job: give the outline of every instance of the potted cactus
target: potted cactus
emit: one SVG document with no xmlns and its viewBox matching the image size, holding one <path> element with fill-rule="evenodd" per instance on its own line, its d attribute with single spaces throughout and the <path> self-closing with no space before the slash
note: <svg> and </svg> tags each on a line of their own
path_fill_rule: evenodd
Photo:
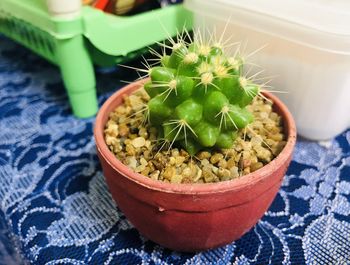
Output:
<svg viewBox="0 0 350 265">
<path fill-rule="evenodd" d="M 130 221 L 142 234 L 160 244 L 176 250 L 195 251 L 220 246 L 238 238 L 252 227 L 268 208 L 277 192 L 290 160 L 295 141 L 296 133 L 294 121 L 286 107 L 272 93 L 262 92 L 262 85 L 256 84 L 243 74 L 244 61 L 237 53 L 234 57 L 226 56 L 223 48 L 218 42 L 206 43 L 198 36 L 187 42 L 181 36 L 178 41 L 171 39 L 170 55 L 156 53 L 159 59 L 159 65 L 142 70 L 149 78 L 132 83 L 116 93 L 103 105 L 97 117 L 94 132 L 98 153 L 109 188 L 118 205 Z M 267 119 L 254 124 L 254 120 L 264 116 L 257 109 L 269 109 L 269 116 L 283 119 L 283 132 L 277 134 L 286 136 L 272 149 L 263 136 L 259 136 L 250 126 L 257 126 L 269 136 L 269 130 L 275 130 Z M 263 164 L 256 159 L 254 163 L 260 166 L 248 171 L 241 171 L 233 177 L 236 165 L 245 161 L 241 153 L 249 154 L 249 145 L 245 141 L 247 131 L 258 145 L 251 147 L 258 154 L 258 148 L 269 147 L 272 157 L 259 157 Z M 242 144 L 240 151 L 237 142 Z"/>
</svg>

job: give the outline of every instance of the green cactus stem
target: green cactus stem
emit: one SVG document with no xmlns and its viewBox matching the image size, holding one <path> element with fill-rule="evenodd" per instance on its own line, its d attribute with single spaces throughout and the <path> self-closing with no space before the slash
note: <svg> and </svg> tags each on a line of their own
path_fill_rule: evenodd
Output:
<svg viewBox="0 0 350 265">
<path fill-rule="evenodd" d="M 189 44 L 181 39 L 176 42 L 172 39 L 171 55 L 159 55 L 160 66 L 151 67 L 146 71 L 151 80 L 145 84 L 144 88 L 151 98 L 148 104 L 148 112 L 150 125 L 156 127 L 162 139 L 182 147 L 192 155 L 200 150 L 210 148 L 229 148 L 233 146 L 238 130 L 244 128 L 253 121 L 253 115 L 246 108 L 260 92 L 261 86 L 242 75 L 244 60 L 239 56 L 226 56 L 223 48 L 217 44 L 204 43 L 201 38 L 198 42 L 195 37 Z"/>
</svg>

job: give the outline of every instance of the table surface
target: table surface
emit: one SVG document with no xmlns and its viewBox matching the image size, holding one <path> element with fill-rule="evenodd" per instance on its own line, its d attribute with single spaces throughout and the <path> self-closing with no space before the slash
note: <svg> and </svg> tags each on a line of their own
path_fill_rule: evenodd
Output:
<svg viewBox="0 0 350 265">
<path fill-rule="evenodd" d="M 114 202 L 107 188 L 96 153 L 92 132 L 94 119 L 77 119 L 71 115 L 65 92 L 57 69 L 22 47 L 0 35 L 0 239 L 0 264 L 19 264 L 19 254 L 25 262 L 36 264 L 245 264 L 350 264 L 350 129 L 329 142 L 321 144 L 298 139 L 294 156 L 280 191 L 270 208 L 256 226 L 240 239 L 231 244 L 214 250 L 192 254 L 179 253 L 165 249 L 141 236 L 130 224 Z M 99 99 L 100 104 L 121 85 L 120 79 L 136 78 L 129 70 L 113 70 L 98 73 Z"/>
</svg>

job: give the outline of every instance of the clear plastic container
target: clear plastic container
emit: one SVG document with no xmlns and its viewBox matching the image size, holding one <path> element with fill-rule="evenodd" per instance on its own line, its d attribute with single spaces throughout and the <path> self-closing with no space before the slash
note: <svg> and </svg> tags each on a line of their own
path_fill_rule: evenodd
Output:
<svg viewBox="0 0 350 265">
<path fill-rule="evenodd" d="M 252 51 L 266 45 L 266 46 L 254 55 L 253 61 L 265 69 L 264 76 L 274 75 L 272 83 L 275 90 L 282 90 L 288 93 L 278 95 L 289 107 L 295 118 L 299 134 L 307 138 L 315 140 L 324 140 L 332 138 L 350 126 L 350 0 L 335 0 L 331 1 L 321 0 L 218 0 L 186 0 L 184 5 L 195 14 L 195 25 L 200 28 L 204 27 L 210 30 L 216 30 L 219 34 L 225 30 L 225 36 L 232 36 L 232 41 L 242 41 L 243 45 L 247 51 Z"/>
</svg>

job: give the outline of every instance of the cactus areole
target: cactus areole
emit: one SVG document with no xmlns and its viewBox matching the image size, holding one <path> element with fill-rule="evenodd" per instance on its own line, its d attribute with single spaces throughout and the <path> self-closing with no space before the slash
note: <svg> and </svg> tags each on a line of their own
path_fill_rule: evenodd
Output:
<svg viewBox="0 0 350 265">
<path fill-rule="evenodd" d="M 170 146 L 177 145 L 185 149 L 192 156 L 200 150 L 210 148 L 229 148 L 233 146 L 238 130 L 243 128 L 253 121 L 253 115 L 245 107 L 259 94 L 260 86 L 242 75 L 243 61 L 239 56 L 232 57 L 226 56 L 220 45 L 215 44 L 209 45 L 199 41 L 193 41 L 189 43 L 182 40 L 172 43 L 171 54 L 160 56 L 161 65 L 147 69 L 150 81 L 143 85 L 151 99 L 148 103 L 148 122 L 158 129 L 158 138 L 169 142 Z"/>
</svg>

